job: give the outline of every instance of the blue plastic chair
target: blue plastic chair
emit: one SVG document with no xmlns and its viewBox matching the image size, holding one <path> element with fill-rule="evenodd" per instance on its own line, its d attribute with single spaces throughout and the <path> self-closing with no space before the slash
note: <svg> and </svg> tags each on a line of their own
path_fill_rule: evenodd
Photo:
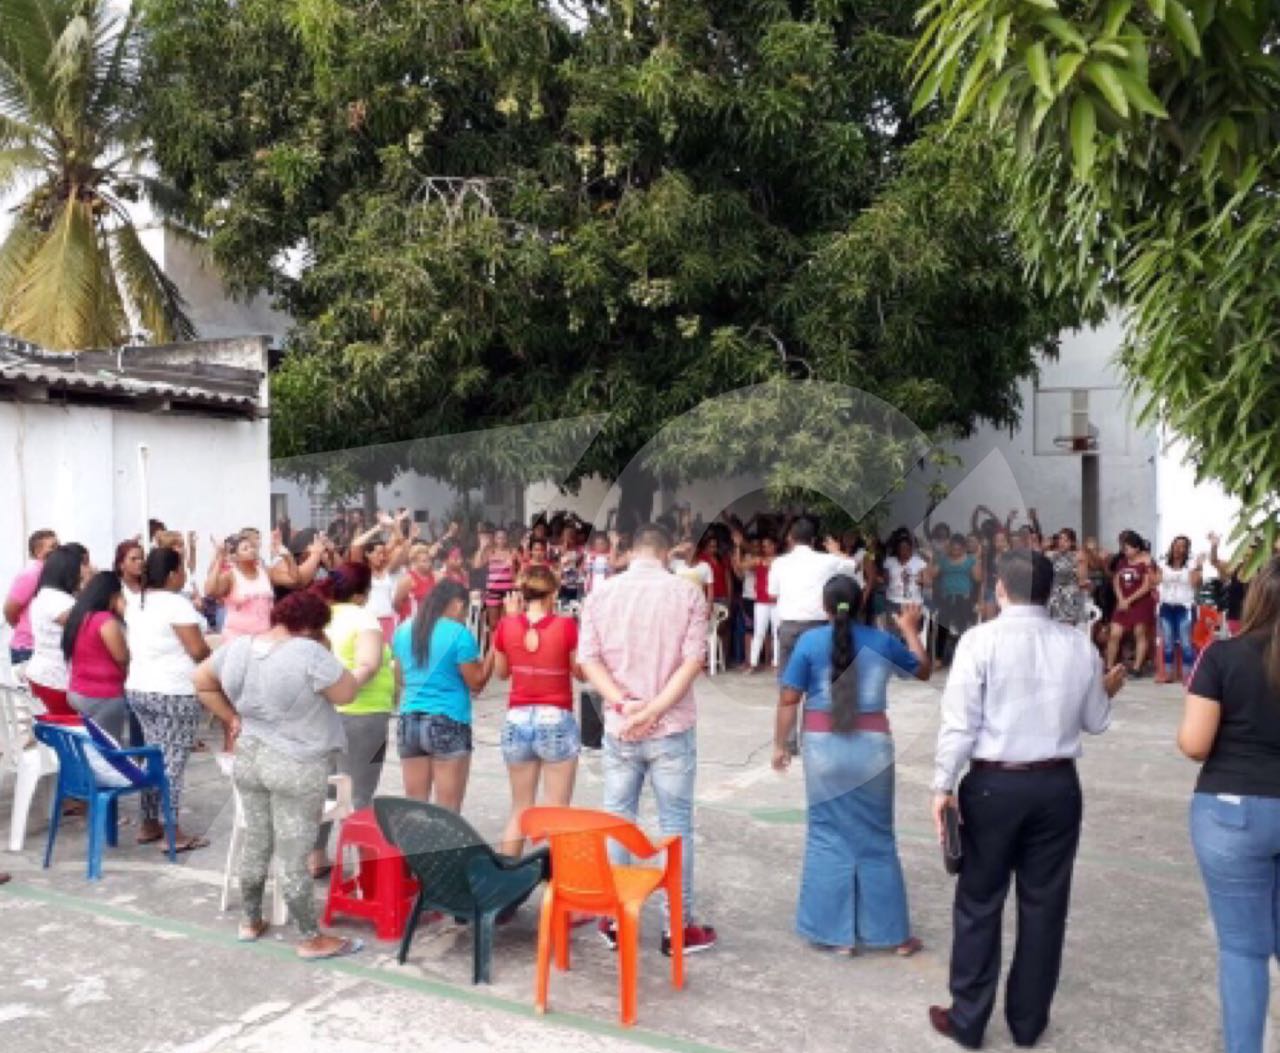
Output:
<svg viewBox="0 0 1280 1053">
<path fill-rule="evenodd" d="M 176 826 L 171 810 L 169 789 L 160 748 L 154 745 L 114 750 L 101 747 L 87 737 L 54 724 L 37 721 L 32 725 L 35 738 L 57 752 L 59 769 L 43 866 L 49 868 L 65 799 L 82 800 L 88 804 L 89 838 L 87 876 L 89 880 L 101 879 L 103 846 L 115 847 L 118 842 L 118 800 L 123 796 L 155 789 L 160 795 L 170 861 L 176 861 Z M 88 760 L 88 750 L 95 750 L 109 760 L 127 758 L 142 763 L 138 780 L 125 786 L 111 786 L 100 784 Z"/>
</svg>

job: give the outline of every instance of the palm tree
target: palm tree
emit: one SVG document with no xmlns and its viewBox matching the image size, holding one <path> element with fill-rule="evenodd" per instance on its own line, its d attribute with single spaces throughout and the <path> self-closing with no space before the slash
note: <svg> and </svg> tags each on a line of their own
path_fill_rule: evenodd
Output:
<svg viewBox="0 0 1280 1053">
<path fill-rule="evenodd" d="M 135 11 L 113 16 L 102 0 L 0 0 L 0 200 L 17 190 L 21 196 L 8 235 L 0 245 L 0 329 L 51 349 L 65 350 L 118 345 L 139 325 L 158 343 L 195 336 L 179 291 L 144 248 L 126 206 L 145 197 L 166 216 L 178 201 L 172 190 L 144 170 L 146 151 L 137 114 L 139 37 Z"/>
</svg>

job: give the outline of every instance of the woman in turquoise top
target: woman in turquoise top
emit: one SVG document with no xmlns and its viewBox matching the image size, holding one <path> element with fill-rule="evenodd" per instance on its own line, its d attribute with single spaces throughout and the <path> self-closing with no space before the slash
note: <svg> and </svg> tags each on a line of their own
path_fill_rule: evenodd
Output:
<svg viewBox="0 0 1280 1053">
<path fill-rule="evenodd" d="M 448 579 L 439 582 L 412 618 L 396 628 L 392 643 L 401 702 L 397 739 L 406 796 L 426 801 L 432 801 L 444 807 L 460 812 L 468 778 L 472 748 L 471 693 L 483 690 L 493 672 L 493 651 L 481 658 L 478 642 L 465 625 L 470 596 L 463 585 Z"/>
<path fill-rule="evenodd" d="M 787 747 L 803 697 L 803 755 L 808 817 L 805 854 L 797 914 L 797 932 L 819 946 L 853 954 L 859 947 L 892 948 L 902 957 L 916 953 L 923 945 L 911 933 L 905 884 L 894 831 L 894 746 L 886 713 L 888 680 L 893 676 L 928 679 L 932 666 L 918 632 L 922 621 L 920 605 L 903 604 L 895 617 L 905 643 L 885 632 L 854 623 L 862 592 L 851 577 L 837 574 L 824 588 L 824 605 L 832 625 L 809 630 L 800 637 L 782 677 L 773 762 L 774 769 L 785 772 L 791 756 Z"/>
</svg>

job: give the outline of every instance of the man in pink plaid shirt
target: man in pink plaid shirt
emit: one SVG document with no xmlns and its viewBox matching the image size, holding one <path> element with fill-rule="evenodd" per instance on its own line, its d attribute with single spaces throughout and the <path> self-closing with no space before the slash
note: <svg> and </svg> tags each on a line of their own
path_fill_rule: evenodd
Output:
<svg viewBox="0 0 1280 1053">
<path fill-rule="evenodd" d="M 683 853 L 684 949 L 687 954 L 711 948 L 716 942 L 715 928 L 695 923 L 693 887 L 693 805 L 696 771 L 696 710 L 692 684 L 703 669 L 707 644 L 708 604 L 701 590 L 667 570 L 670 536 L 659 526 L 647 525 L 636 531 L 628 571 L 601 583 L 587 599 L 582 612 L 578 658 L 585 675 L 604 701 L 604 809 L 635 821 L 645 778 L 651 780 L 663 835 L 681 835 Z M 609 945 L 616 948 L 616 929 L 609 919 L 600 922 L 600 932 Z M 615 863 L 627 863 L 626 854 L 611 846 Z M 663 953 L 670 954 L 670 933 L 661 940 Z"/>
</svg>

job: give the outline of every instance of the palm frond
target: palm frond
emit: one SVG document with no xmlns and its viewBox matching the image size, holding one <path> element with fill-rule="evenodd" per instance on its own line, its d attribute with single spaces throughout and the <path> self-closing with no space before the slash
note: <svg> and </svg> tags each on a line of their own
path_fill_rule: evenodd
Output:
<svg viewBox="0 0 1280 1053">
<path fill-rule="evenodd" d="M 0 0 L 0 90 L 0 108 L 14 115 L 22 115 L 33 121 L 48 121 L 53 115 L 54 90 L 46 67 L 58 33 L 55 29 L 65 23 L 71 12 L 65 0 Z"/>
<path fill-rule="evenodd" d="M 125 334 L 112 328 L 111 312 L 101 311 L 107 295 L 103 287 L 104 262 L 102 257 L 109 250 L 101 238 L 92 203 L 72 198 L 65 201 L 22 274 L 5 305 L 0 308 L 0 325 L 14 334 L 55 350 L 108 346 L 119 342 Z"/>
<path fill-rule="evenodd" d="M 167 220 L 175 220 L 188 225 L 192 219 L 192 210 L 190 197 L 174 185 L 163 179 L 135 172 L 119 182 L 133 184 L 160 217 Z"/>
<path fill-rule="evenodd" d="M 132 3 L 124 18 L 105 18 L 98 20 L 94 85 L 89 107 L 91 112 L 101 120 L 109 120 L 127 98 L 135 83 L 141 41 L 137 32 L 138 12 Z"/>
<path fill-rule="evenodd" d="M 4 327 L 5 305 L 14 303 L 13 293 L 42 242 L 42 232 L 21 215 L 12 226 L 0 247 L 0 327 Z"/>
<path fill-rule="evenodd" d="M 111 235 L 115 266 L 131 306 L 137 312 L 140 322 L 149 332 L 153 340 L 160 342 L 191 339 L 196 335 L 195 328 L 186 313 L 186 305 L 177 286 L 160 268 L 142 244 L 135 227 L 127 221 L 115 229 Z"/>
<path fill-rule="evenodd" d="M 47 160 L 37 147 L 29 145 L 0 148 L 0 199 L 26 179 L 31 179 L 47 171 Z"/>
<path fill-rule="evenodd" d="M 54 44 L 47 62 L 47 72 L 54 91 L 53 104 L 57 122 L 68 138 L 74 138 L 71 130 L 88 131 L 84 126 L 86 105 L 92 85 L 94 62 L 94 26 L 85 14 L 77 14 L 66 23 Z"/>
<path fill-rule="evenodd" d="M 0 114 L 0 147 L 29 144 L 40 138 L 40 134 L 37 128 L 29 122 Z"/>
</svg>

